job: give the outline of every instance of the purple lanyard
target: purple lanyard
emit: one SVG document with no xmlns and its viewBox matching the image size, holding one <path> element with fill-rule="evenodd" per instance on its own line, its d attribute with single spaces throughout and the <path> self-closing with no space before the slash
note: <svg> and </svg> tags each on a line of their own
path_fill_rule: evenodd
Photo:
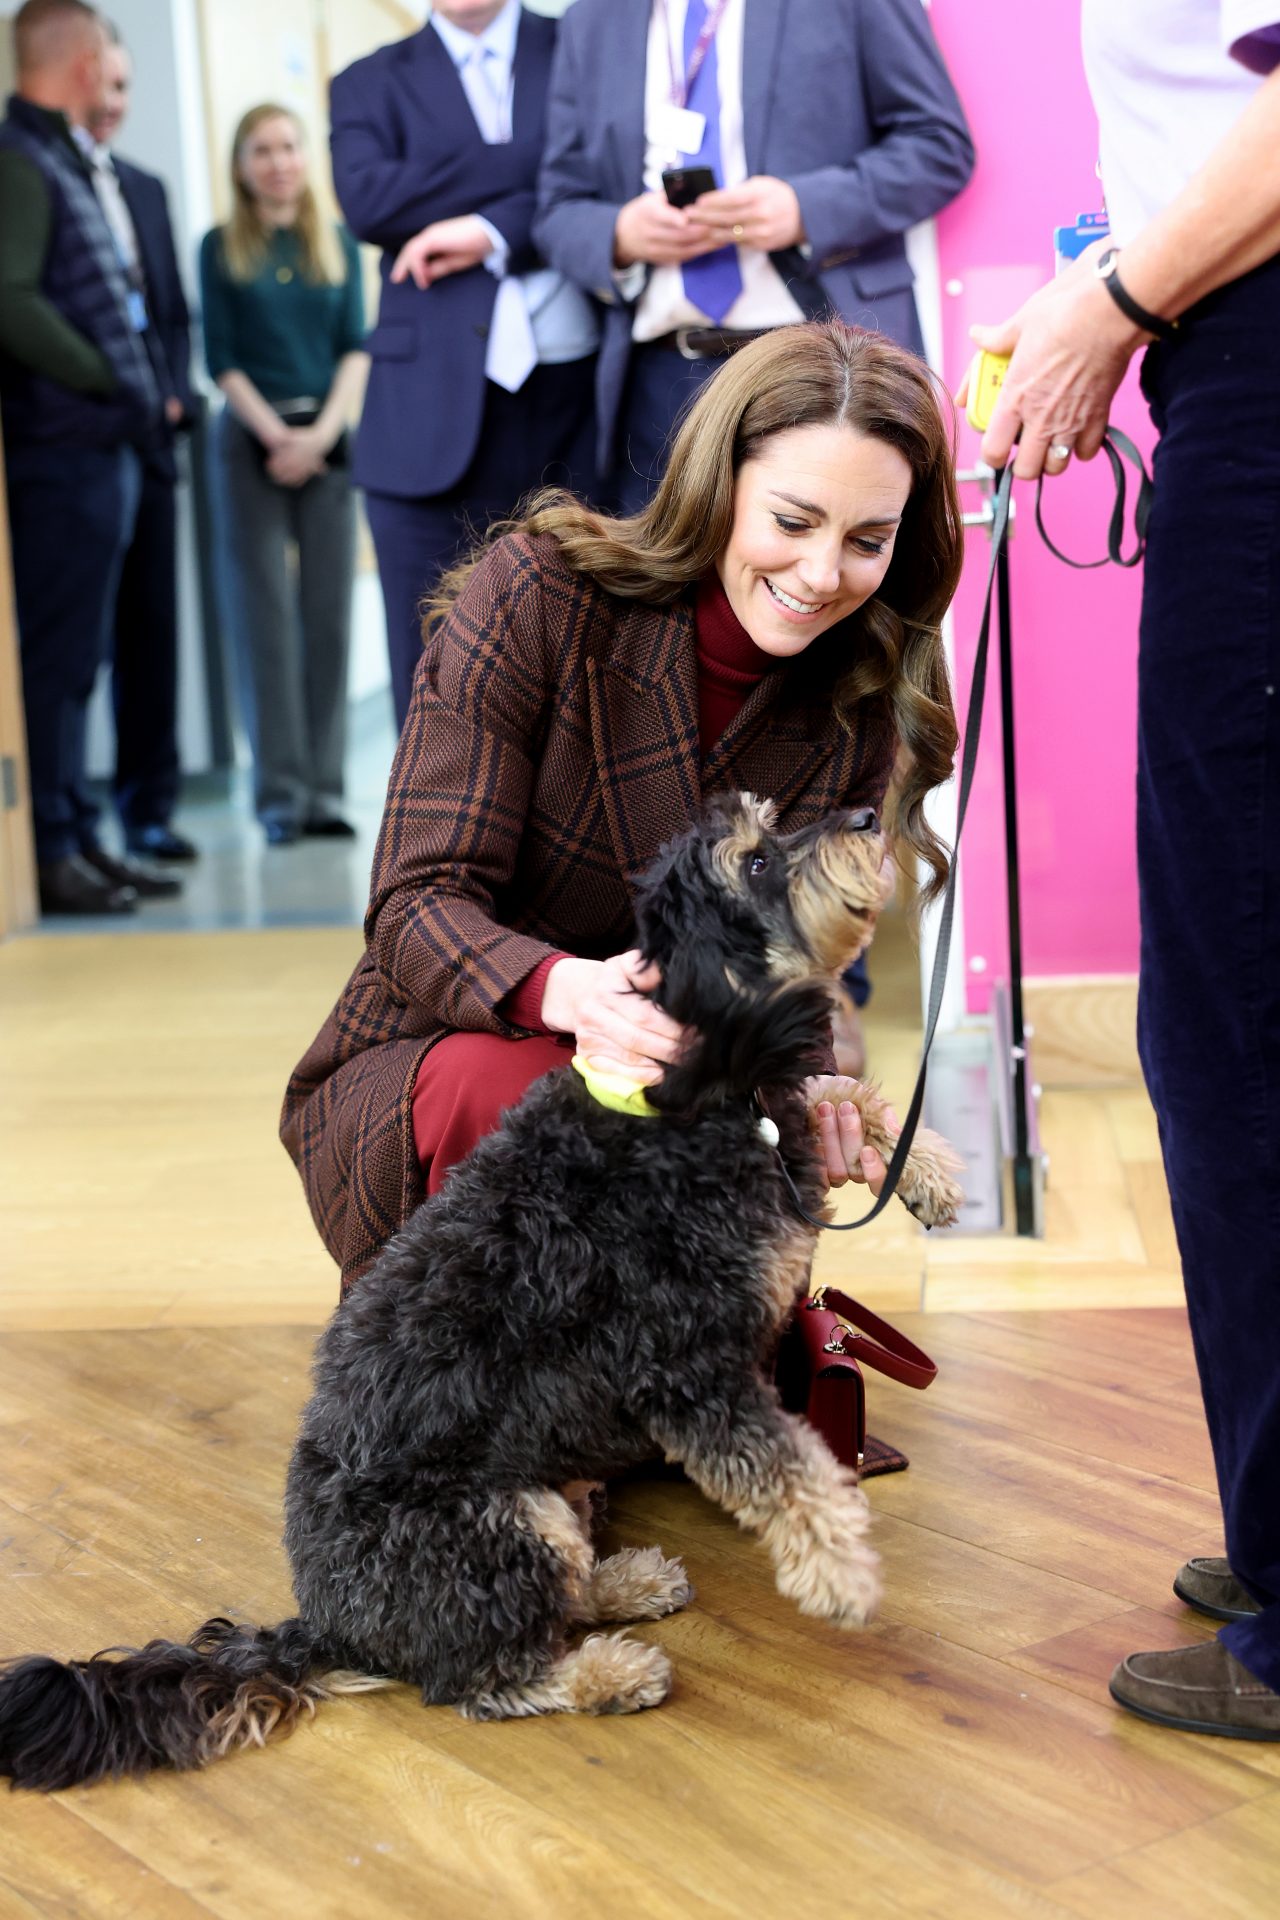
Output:
<svg viewBox="0 0 1280 1920">
<path fill-rule="evenodd" d="M 687 69 L 682 80 L 677 64 L 667 0 L 658 0 L 667 47 L 671 81 L 670 94 L 671 103 L 682 109 L 686 106 L 697 78 L 730 0 L 714 0 L 709 7 L 706 21 L 691 51 Z"/>
</svg>

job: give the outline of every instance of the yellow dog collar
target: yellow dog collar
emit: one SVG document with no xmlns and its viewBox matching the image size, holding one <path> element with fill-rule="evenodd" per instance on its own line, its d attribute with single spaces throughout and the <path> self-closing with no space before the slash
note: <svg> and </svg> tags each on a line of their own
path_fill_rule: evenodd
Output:
<svg viewBox="0 0 1280 1920">
<path fill-rule="evenodd" d="M 571 1065 L 581 1077 L 588 1091 L 597 1102 L 612 1110 L 644 1118 L 657 1118 L 657 1111 L 648 1100 L 645 1087 L 619 1074 L 600 1070 L 591 1066 L 581 1055 L 575 1054 L 572 1058 Z"/>
</svg>

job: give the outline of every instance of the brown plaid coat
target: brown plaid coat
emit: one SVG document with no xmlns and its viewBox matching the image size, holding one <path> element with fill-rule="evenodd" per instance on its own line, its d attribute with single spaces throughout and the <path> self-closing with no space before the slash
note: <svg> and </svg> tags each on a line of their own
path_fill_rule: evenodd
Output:
<svg viewBox="0 0 1280 1920">
<path fill-rule="evenodd" d="M 316 1225 L 349 1286 L 424 1196 L 413 1143 L 410 1101 L 421 1061 L 434 1042 L 458 1029 L 518 1034 L 494 1009 L 554 949 L 600 958 L 628 949 L 634 937 L 629 885 L 663 843 L 688 822 L 705 792 L 734 787 L 773 797 L 785 827 L 797 827 L 838 806 L 882 804 L 896 745 L 887 704 L 871 703 L 850 734 L 834 718 L 829 691 L 841 641 L 835 629 L 784 671 L 765 676 L 700 767 L 697 676 L 691 596 L 666 609 L 617 598 L 567 566 L 553 537 L 514 534 L 494 544 L 424 657 L 393 767 L 374 863 L 364 956 L 287 1086 L 281 1135 L 301 1174 Z"/>
</svg>

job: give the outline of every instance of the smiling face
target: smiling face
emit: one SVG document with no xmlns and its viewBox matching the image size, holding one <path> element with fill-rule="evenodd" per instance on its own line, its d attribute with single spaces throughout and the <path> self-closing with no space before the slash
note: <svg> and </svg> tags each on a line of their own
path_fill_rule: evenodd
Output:
<svg viewBox="0 0 1280 1920">
<path fill-rule="evenodd" d="M 806 426 L 775 434 L 740 468 L 735 484 L 733 524 L 728 543 L 717 561 L 717 571 L 735 615 L 760 650 L 779 658 L 792 658 L 875 594 L 892 561 L 895 536 L 912 489 L 913 475 L 907 459 L 893 446 L 844 426 Z"/>
</svg>

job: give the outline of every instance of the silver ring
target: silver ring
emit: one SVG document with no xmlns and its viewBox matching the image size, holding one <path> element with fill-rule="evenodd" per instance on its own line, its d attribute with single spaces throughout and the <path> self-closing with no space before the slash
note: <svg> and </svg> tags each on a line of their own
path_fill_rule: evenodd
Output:
<svg viewBox="0 0 1280 1920">
<path fill-rule="evenodd" d="M 1072 455 L 1073 449 L 1072 444 L 1059 442 L 1050 445 L 1047 451 L 1050 458 L 1061 460 L 1066 460 Z"/>
</svg>

